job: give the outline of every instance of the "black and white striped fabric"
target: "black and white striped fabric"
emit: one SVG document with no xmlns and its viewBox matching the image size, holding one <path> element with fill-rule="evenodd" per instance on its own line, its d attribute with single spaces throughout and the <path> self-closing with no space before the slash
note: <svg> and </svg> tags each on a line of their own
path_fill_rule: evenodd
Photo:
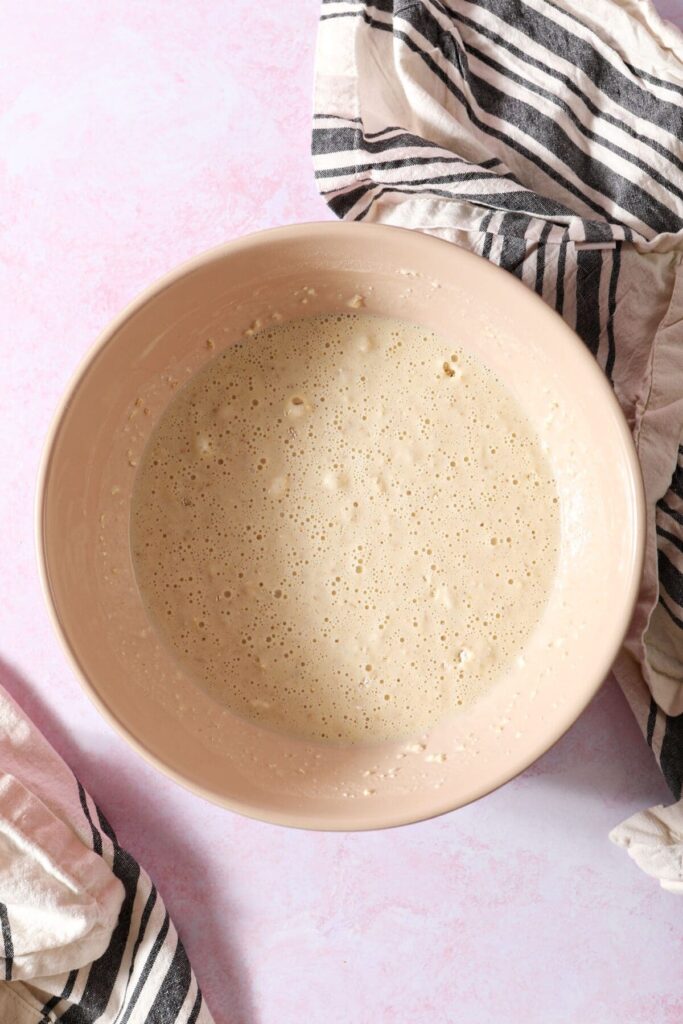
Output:
<svg viewBox="0 0 683 1024">
<path fill-rule="evenodd" d="M 370 220 L 423 230 L 462 245 L 504 267 L 541 295 L 578 332 L 610 380 L 632 428 L 641 461 L 649 506 L 647 565 L 634 622 L 615 670 L 677 801 L 683 781 L 683 447 L 683 275 L 679 267 L 683 250 L 683 37 L 642 0 L 323 0 L 319 33 L 313 147 L 316 177 L 321 193 L 337 216 L 352 220 Z"/>
<path fill-rule="evenodd" d="M 80 784 L 74 780 L 86 820 L 91 831 L 93 849 L 103 857 L 124 887 L 124 901 L 107 949 L 98 960 L 78 970 L 69 970 L 63 976 L 31 980 L 31 995 L 42 1002 L 40 1024 L 49 1024 L 57 1020 L 64 1024 L 191 1024 L 212 1024 L 185 951 L 154 884 L 132 856 L 121 848 L 108 821 L 87 795 Z"/>
<path fill-rule="evenodd" d="M 56 752 L 0 685 L 0 1024 L 149 1024 L 213 1024 L 183 946 L 155 885 L 134 858 L 120 845 L 110 823 Z M 94 960 L 87 950 L 94 948 L 87 905 L 95 901 L 103 935 L 93 940 L 101 952 Z M 59 901 L 58 886 L 74 898 L 69 902 Z M 103 911 L 105 901 L 113 905 L 113 915 Z"/>
<path fill-rule="evenodd" d="M 4 942 L 4 978 L 10 983 L 0 1004 L 10 1016 L 2 1019 L 4 1024 L 96 1024 L 212 1024 L 212 1018 L 205 1006 L 184 948 L 154 885 L 132 856 L 120 847 L 111 826 L 79 786 L 84 815 L 92 832 L 93 849 L 102 856 L 123 884 L 125 892 L 123 905 L 107 949 L 98 960 L 79 969 L 73 969 L 57 976 L 12 982 L 12 951 L 11 922 L 6 912 L 0 915 Z"/>
</svg>

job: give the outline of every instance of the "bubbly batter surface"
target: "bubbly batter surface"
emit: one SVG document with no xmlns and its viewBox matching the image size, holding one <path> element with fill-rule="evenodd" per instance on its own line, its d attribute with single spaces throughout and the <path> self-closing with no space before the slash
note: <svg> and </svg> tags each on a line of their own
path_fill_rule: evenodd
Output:
<svg viewBox="0 0 683 1024">
<path fill-rule="evenodd" d="M 132 551 L 138 584 L 154 624 L 197 683 L 222 705 L 273 727 L 317 739 L 358 741 L 415 735 L 469 703 L 491 685 L 522 650 L 543 609 L 552 584 L 560 533 L 556 488 L 539 441 L 514 398 L 486 368 L 453 343 L 402 322 L 357 313 L 301 320 L 267 330 L 225 351 L 195 376 L 172 401 L 153 433 L 138 471 L 131 518 Z"/>
</svg>

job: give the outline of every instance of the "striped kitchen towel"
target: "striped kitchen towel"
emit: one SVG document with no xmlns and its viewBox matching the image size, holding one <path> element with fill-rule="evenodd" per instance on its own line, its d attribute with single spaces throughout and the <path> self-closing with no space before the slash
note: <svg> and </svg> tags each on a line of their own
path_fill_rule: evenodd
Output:
<svg viewBox="0 0 683 1024">
<path fill-rule="evenodd" d="M 683 184 L 683 35 L 662 20 L 645 0 L 323 0 L 318 42 L 313 151 L 317 184 L 330 207 L 339 217 L 417 228 L 469 248 L 515 274 L 561 314 L 583 339 L 611 382 L 632 429 L 643 471 L 648 504 L 646 570 L 632 626 L 614 669 L 677 802 L 683 781 Z M 662 884 L 683 890 L 683 802 L 666 812 L 637 816 L 612 835 Z"/>
<path fill-rule="evenodd" d="M 110 824 L 63 761 L 0 686 L 0 1024 L 183 1024 L 213 1024 L 182 945 L 154 884 L 132 856 L 122 849 Z"/>
</svg>

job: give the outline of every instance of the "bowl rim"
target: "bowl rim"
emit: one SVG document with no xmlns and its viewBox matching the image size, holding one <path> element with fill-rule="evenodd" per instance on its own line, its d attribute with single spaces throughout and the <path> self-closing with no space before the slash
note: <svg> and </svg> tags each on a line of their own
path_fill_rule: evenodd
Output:
<svg viewBox="0 0 683 1024">
<path fill-rule="evenodd" d="M 180 773 L 174 766 L 150 750 L 122 721 L 99 693 L 82 666 L 60 617 L 50 583 L 44 526 L 48 483 L 57 440 L 64 416 L 93 363 L 128 320 L 138 313 L 146 304 L 193 271 L 255 244 L 265 244 L 294 236 L 322 240 L 329 232 L 372 235 L 400 232 L 422 240 L 418 243 L 451 248 L 453 243 L 417 230 L 379 224 L 337 221 L 309 221 L 251 232 L 203 251 L 169 270 L 136 295 L 101 331 L 77 365 L 52 416 L 40 459 L 34 503 L 34 534 L 40 586 L 56 636 L 83 690 L 105 720 L 146 762 L 191 793 L 249 818 L 271 824 L 316 831 L 372 831 L 427 821 L 474 802 L 516 778 L 548 750 L 571 728 L 602 686 L 623 643 L 636 603 L 642 579 L 646 540 L 646 514 L 644 484 L 633 438 L 613 389 L 596 360 L 572 328 L 539 296 L 511 274 L 508 282 L 526 293 L 526 301 L 541 304 L 562 323 L 569 344 L 574 344 L 576 354 L 589 369 L 615 416 L 632 491 L 633 546 L 631 556 L 630 575 L 616 641 L 606 647 L 592 683 L 585 687 L 584 699 L 574 704 L 559 724 L 508 770 L 502 771 L 493 785 L 485 783 L 465 800 L 444 799 L 426 814 L 384 814 L 373 823 L 344 823 L 343 816 L 330 820 L 300 812 L 274 812 L 259 805 L 227 797 Z M 482 259 L 469 251 L 458 247 L 469 258 Z M 486 265 L 505 273 L 503 269 L 483 260 Z"/>
</svg>

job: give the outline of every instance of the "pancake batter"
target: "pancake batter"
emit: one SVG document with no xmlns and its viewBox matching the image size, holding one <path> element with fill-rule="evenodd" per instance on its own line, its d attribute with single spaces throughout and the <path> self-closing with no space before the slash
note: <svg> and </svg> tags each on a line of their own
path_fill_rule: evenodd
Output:
<svg viewBox="0 0 683 1024">
<path fill-rule="evenodd" d="M 558 495 L 541 446 L 514 398 L 489 371 L 453 343 L 402 322 L 353 313 L 295 321 L 265 330 L 219 355 L 188 383 L 167 408 L 150 440 L 138 472 L 131 519 L 132 552 L 138 584 L 152 621 L 197 683 L 224 707 L 273 727 L 321 740 L 364 741 L 415 735 L 476 699 L 522 650 L 547 601 L 555 569 L 559 532 Z"/>
</svg>

